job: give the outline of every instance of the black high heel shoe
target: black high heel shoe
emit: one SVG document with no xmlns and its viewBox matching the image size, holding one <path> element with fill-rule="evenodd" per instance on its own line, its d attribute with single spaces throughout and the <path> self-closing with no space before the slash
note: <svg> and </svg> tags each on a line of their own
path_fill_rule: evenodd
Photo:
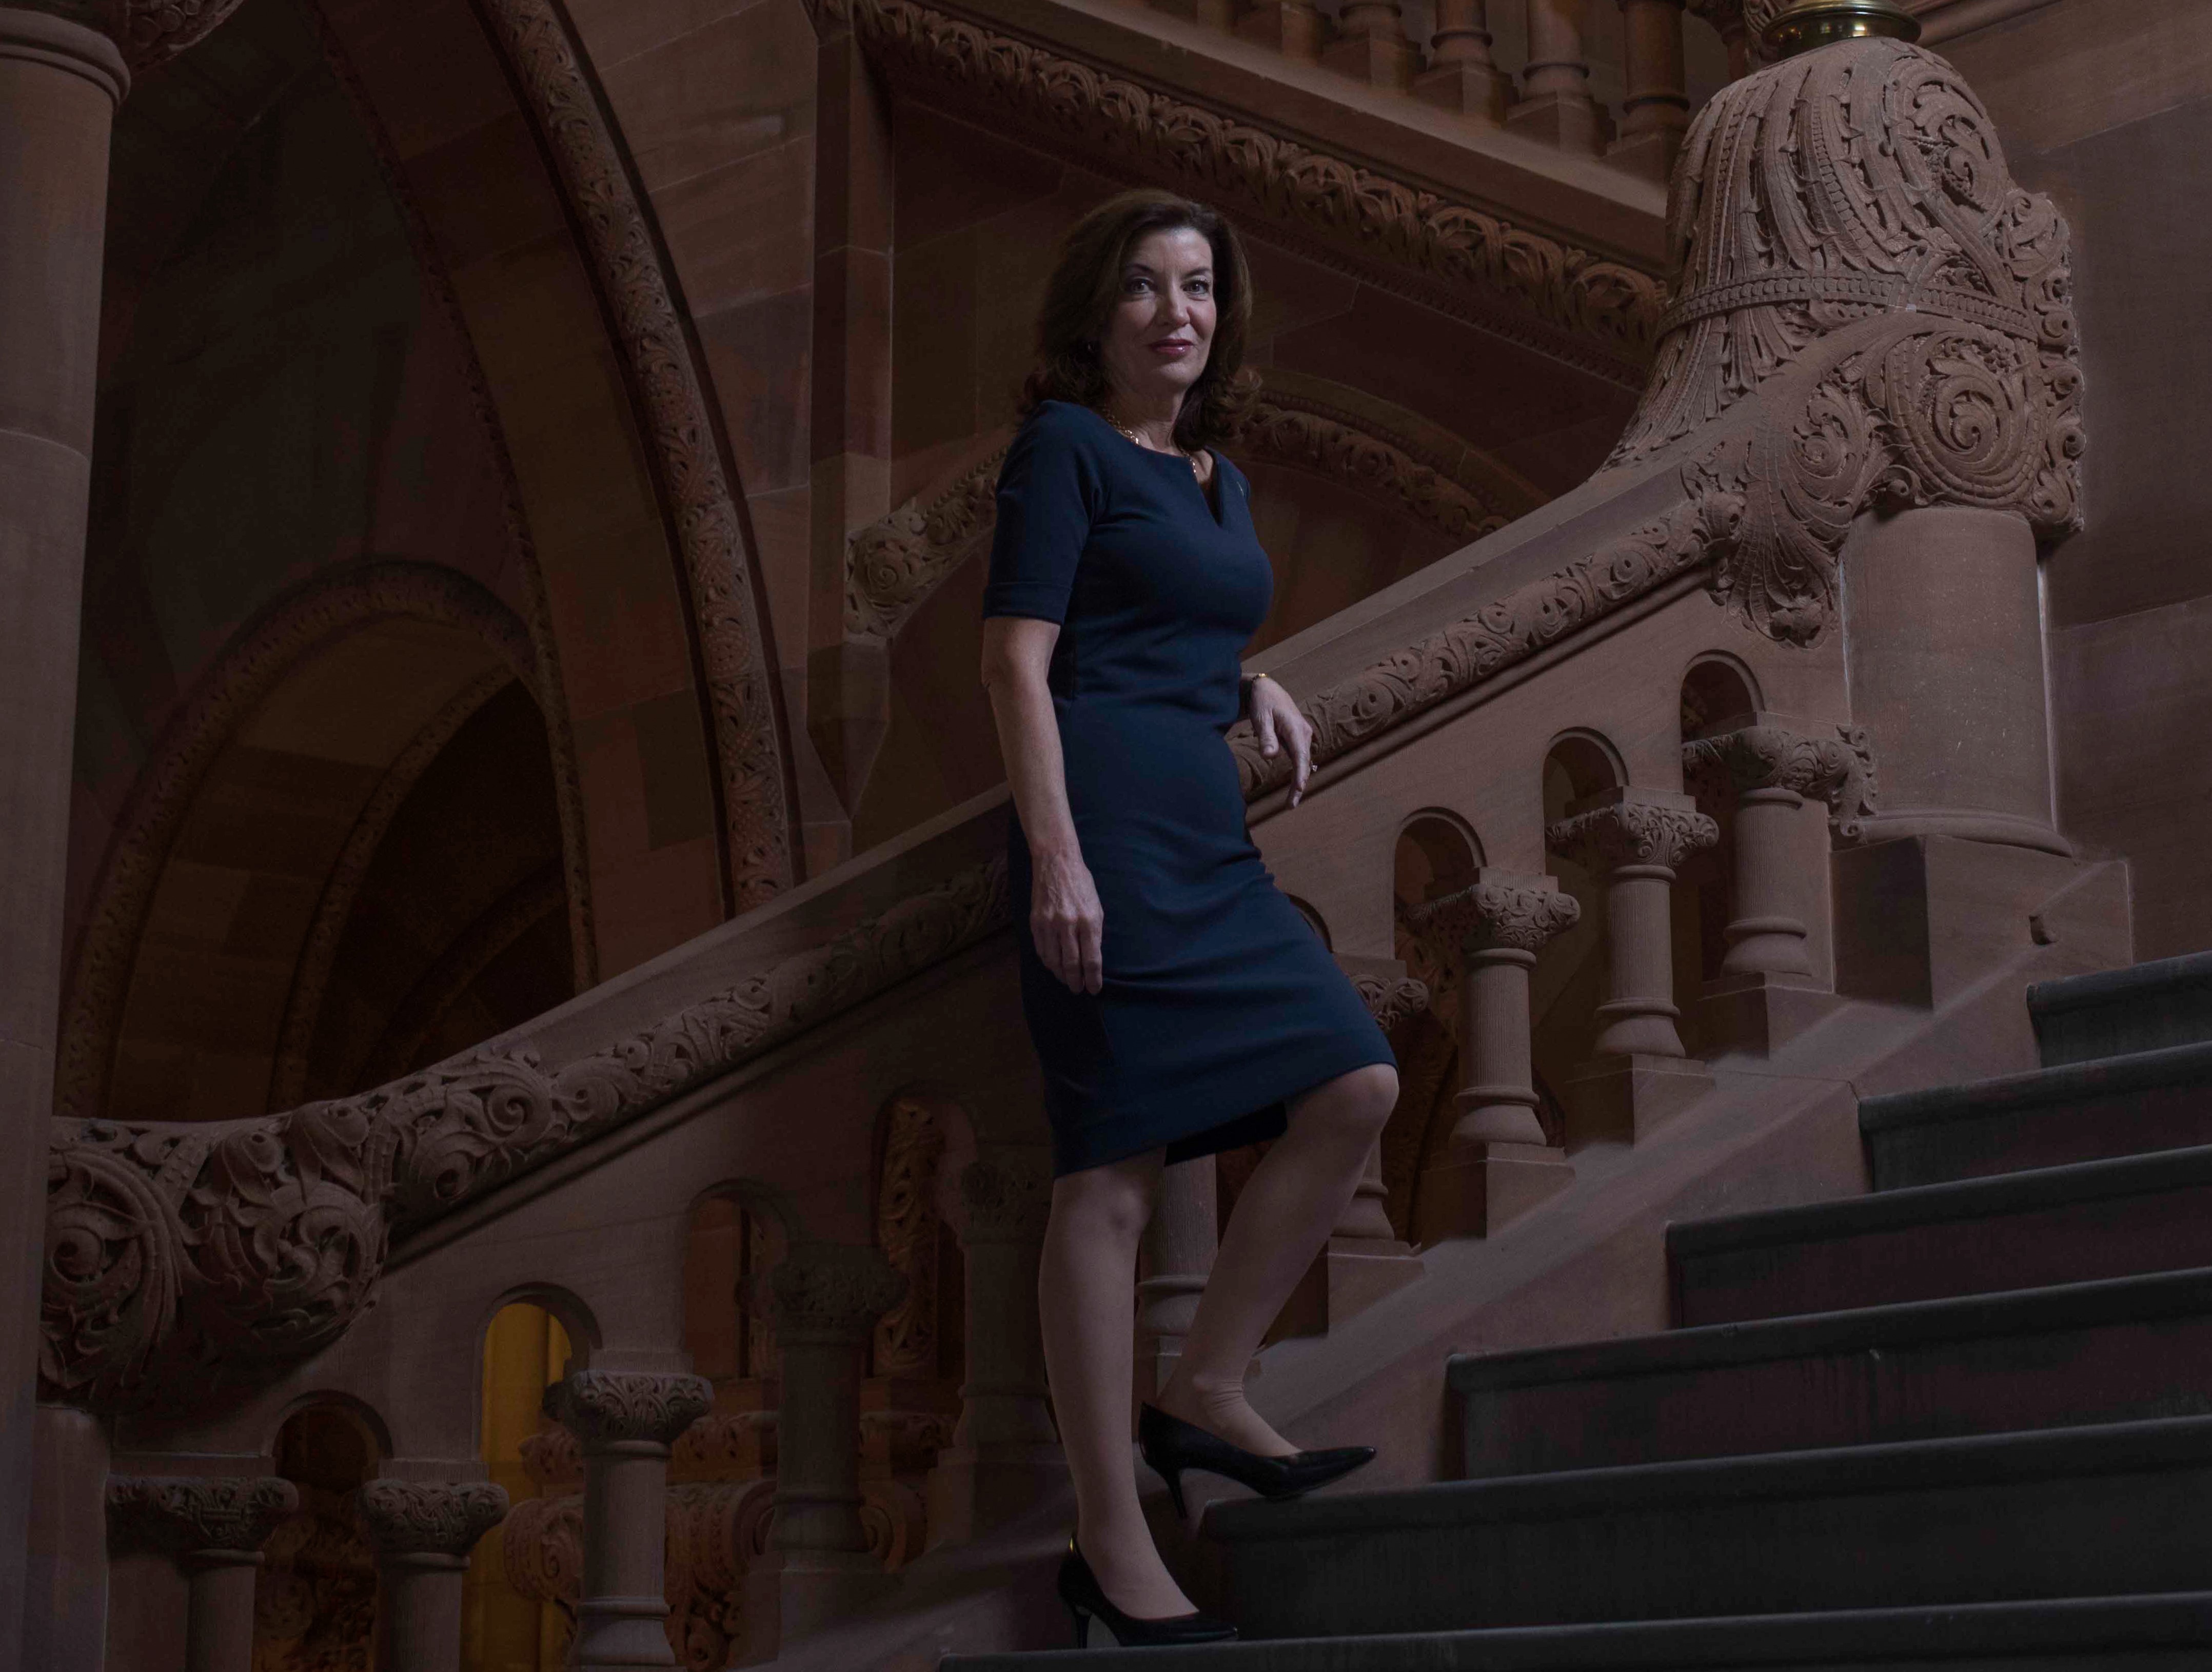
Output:
<svg viewBox="0 0 2212 1672">
<path fill-rule="evenodd" d="M 1137 1432 L 1145 1462 L 1167 1482 L 1178 1517 L 1188 1517 L 1180 1478 L 1185 1469 L 1198 1469 L 1232 1479 L 1271 1499 L 1294 1498 L 1343 1476 L 1371 1461 L 1376 1454 L 1372 1446 L 1353 1446 L 1301 1451 L 1284 1456 L 1265 1456 L 1243 1450 L 1205 1430 L 1146 1403 L 1140 1407 Z"/>
<path fill-rule="evenodd" d="M 1238 1633 L 1233 1625 L 1199 1611 L 1155 1619 L 1134 1618 L 1125 1614 L 1107 1599 L 1090 1566 L 1073 1538 L 1058 1574 L 1057 1590 L 1073 1620 L 1076 1649 L 1093 1647 L 1090 1640 L 1094 1622 L 1107 1639 L 1103 1646 L 1148 1646 L 1176 1645 L 1235 1640 Z"/>
</svg>

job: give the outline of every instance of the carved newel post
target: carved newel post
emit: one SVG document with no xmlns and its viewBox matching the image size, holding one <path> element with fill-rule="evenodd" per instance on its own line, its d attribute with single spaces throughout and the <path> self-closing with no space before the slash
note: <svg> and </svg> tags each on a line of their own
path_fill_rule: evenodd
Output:
<svg viewBox="0 0 2212 1672">
<path fill-rule="evenodd" d="M 1471 886 L 1413 909 L 1413 927 L 1437 936 L 1460 955 L 1460 1059 L 1463 1083 L 1455 1099 L 1459 1111 L 1443 1164 L 1425 1169 L 1419 1184 L 1417 1237 L 1425 1244 L 1455 1237 L 1485 1236 L 1566 1186 L 1574 1176 L 1561 1150 L 1551 1146 L 1538 1119 L 1531 1055 L 1530 981 L 1540 949 L 1580 919 L 1580 904 L 1547 876 L 1519 876 L 1483 867 Z"/>
<path fill-rule="evenodd" d="M 111 1543 L 118 1550 L 157 1548 L 174 1554 L 189 1585 L 184 1659 L 185 1672 L 247 1672 L 252 1659 L 255 1588 L 264 1545 L 275 1529 L 298 1508 L 298 1491 L 291 1482 L 276 1477 L 233 1478 L 112 1476 L 108 1481 L 107 1506 Z"/>
<path fill-rule="evenodd" d="M 1706 1037 L 1764 1053 L 1802 1031 L 1834 1007 L 1830 924 L 1827 810 L 1849 820 L 1872 803 L 1872 760 L 1864 731 L 1834 727 L 1827 737 L 1780 723 L 1778 716 L 1755 714 L 1718 733 L 1685 742 L 1685 772 L 1724 787 L 1734 800 L 1734 875 L 1722 975 L 1705 988 L 1698 1009 Z"/>
<path fill-rule="evenodd" d="M 1680 1013 L 1674 1000 L 1670 889 L 1682 860 L 1718 841 L 1718 826 L 1686 794 L 1632 788 L 1611 790 L 1569 806 L 1567 817 L 1547 828 L 1548 847 L 1582 862 L 1601 879 L 1606 906 L 1607 997 L 1598 1006 L 1594 1058 L 1559 1091 L 1577 1138 L 1641 1137 L 1692 1101 L 1711 1083 L 1708 1070 L 1687 1060 L 1675 1024 Z"/>
<path fill-rule="evenodd" d="M 1050 1199 L 1049 1158 L 1039 1151 L 989 1146 L 960 1174 L 961 1239 L 965 1267 L 968 1373 L 953 1439 L 930 1476 L 930 1542 L 957 1541 L 974 1537 L 1029 1506 L 1066 1478 L 1066 1464 L 1047 1402 L 1037 1298 L 1038 1268 Z"/>
<path fill-rule="evenodd" d="M 905 1295 L 906 1281 L 874 1248 L 799 1240 L 769 1274 L 782 1365 L 778 1426 L 778 1470 L 768 1570 L 776 1574 L 777 1641 L 783 1647 L 868 1600 L 884 1583 L 861 1517 L 860 1399 L 866 1351 L 878 1320 Z"/>
<path fill-rule="evenodd" d="M 711 1385 L 700 1376 L 587 1370 L 574 1371 L 545 1390 L 544 1409 L 577 1437 L 584 1459 L 583 1572 L 571 1665 L 586 1672 L 592 1669 L 675 1665 L 665 1632 L 665 1508 L 669 1453 L 674 1443 L 712 1404 Z"/>
<path fill-rule="evenodd" d="M 477 1542 L 505 1518 L 509 1502 L 505 1488 L 490 1481 L 423 1482 L 379 1480 L 363 1486 L 356 1499 L 361 1521 L 378 1559 L 380 1627 L 378 1636 L 380 1672 L 459 1672 L 462 1646 L 464 1577 Z"/>
</svg>

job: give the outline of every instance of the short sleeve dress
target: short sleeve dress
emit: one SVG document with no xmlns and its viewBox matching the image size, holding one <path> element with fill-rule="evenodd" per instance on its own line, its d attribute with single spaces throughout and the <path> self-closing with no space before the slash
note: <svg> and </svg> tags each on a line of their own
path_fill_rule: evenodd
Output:
<svg viewBox="0 0 2212 1672">
<path fill-rule="evenodd" d="M 1164 1148 L 1170 1163 L 1282 1134 L 1288 1097 L 1366 1064 L 1395 1064 L 1388 1042 L 1313 927 L 1277 887 L 1247 832 L 1245 804 L 1225 733 L 1239 716 L 1240 654 L 1269 608 L 1273 574 L 1250 521 L 1247 479 L 1218 453 L 1212 498 L 1184 459 L 1139 447 L 1088 407 L 1048 400 L 1035 409 L 1013 441 L 1002 469 L 984 614 L 1038 617 L 1061 624 L 1048 671 L 1074 826 L 1103 905 L 1102 992 L 1073 993 L 1041 964 L 1028 931 L 1032 866 L 1018 816 L 1011 821 L 1009 857 L 1024 1013 L 1042 1068 L 1058 1175 Z"/>
</svg>

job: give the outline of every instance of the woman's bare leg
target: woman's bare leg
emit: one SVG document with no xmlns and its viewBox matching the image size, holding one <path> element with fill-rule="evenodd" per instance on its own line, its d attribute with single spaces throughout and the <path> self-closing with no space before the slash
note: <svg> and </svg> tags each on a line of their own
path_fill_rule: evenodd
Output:
<svg viewBox="0 0 2212 1672">
<path fill-rule="evenodd" d="M 1249 1408 L 1243 1389 L 1246 1372 L 1262 1337 L 1320 1250 L 1356 1189 L 1367 1155 L 1397 1101 L 1397 1076 L 1388 1065 L 1370 1065 L 1316 1086 L 1290 1104 L 1286 1134 L 1273 1144 L 1245 1184 L 1228 1223 L 1176 1367 L 1155 1401 L 1162 1409 L 1261 1456 L 1284 1456 L 1297 1450 Z"/>
<path fill-rule="evenodd" d="M 1167 1571 L 1158 1552 L 1137 1496 L 1128 1425 L 1133 1383 L 1136 1257 L 1157 1189 L 1162 1159 L 1156 1151 L 1145 1157 L 1061 1176 L 1054 1182 L 1038 1279 L 1043 1346 L 1054 1409 L 1078 1504 L 1077 1540 L 1109 1600 L 1133 1617 L 1149 1619 L 1189 1613 L 1194 1606 Z"/>
</svg>

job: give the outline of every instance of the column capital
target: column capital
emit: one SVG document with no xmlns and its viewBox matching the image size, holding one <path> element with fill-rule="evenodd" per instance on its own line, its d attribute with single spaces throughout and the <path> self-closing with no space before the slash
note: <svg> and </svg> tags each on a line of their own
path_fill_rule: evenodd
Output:
<svg viewBox="0 0 2212 1672">
<path fill-rule="evenodd" d="M 506 1488 L 492 1481 L 415 1482 L 378 1479 L 361 1487 L 356 1500 L 368 1541 L 380 1557 L 434 1555 L 465 1560 L 484 1534 L 504 1520 L 509 1505 Z"/>
<path fill-rule="evenodd" d="M 807 1241 L 793 1243 L 783 1260 L 767 1274 L 774 1301 L 779 1341 L 787 1348 L 798 1341 L 859 1346 L 866 1343 L 878 1319 L 904 1297 L 908 1280 L 890 1267 L 878 1250 L 865 1246 Z"/>
<path fill-rule="evenodd" d="M 641 1444 L 669 1448 L 695 1420 L 712 1408 L 712 1386 L 706 1378 L 694 1375 L 612 1371 L 587 1369 L 573 1372 L 547 1388 L 542 1402 L 544 1412 L 575 1433 L 586 1456 L 620 1445 Z"/>
<path fill-rule="evenodd" d="M 1689 796 L 1653 791 L 1617 790 L 1570 809 L 1570 816 L 1547 827 L 1547 845 L 1602 871 L 1632 866 L 1674 869 L 1692 854 L 1717 843 L 1719 832 L 1715 820 L 1698 812 Z"/>
<path fill-rule="evenodd" d="M 106 1505 L 110 1540 L 117 1547 L 163 1550 L 183 1555 L 225 1555 L 240 1562 L 258 1561 L 259 1549 L 277 1526 L 297 1510 L 300 1494 L 293 1482 L 278 1477 L 112 1476 L 107 1483 Z"/>
<path fill-rule="evenodd" d="M 1580 920 L 1580 904 L 1572 896 L 1559 890 L 1553 877 L 1489 873 L 1466 888 L 1412 908 L 1407 917 L 1416 931 L 1440 936 L 1467 956 L 1502 947 L 1533 954 Z"/>
<path fill-rule="evenodd" d="M 987 1148 L 960 1174 L 959 1189 L 963 1219 L 963 1246 L 988 1242 L 1041 1241 L 1049 1213 L 1051 1182 L 1048 1162 L 1042 1151 Z"/>
<path fill-rule="evenodd" d="M 1831 735 L 1778 722 L 1775 716 L 1754 715 L 1748 725 L 1684 742 L 1683 755 L 1686 774 L 1708 774 L 1724 778 L 1735 793 L 1778 787 L 1826 804 L 1840 818 L 1851 818 L 1871 809 L 1876 798 L 1875 765 L 1869 732 L 1863 727 L 1836 726 Z"/>
</svg>

